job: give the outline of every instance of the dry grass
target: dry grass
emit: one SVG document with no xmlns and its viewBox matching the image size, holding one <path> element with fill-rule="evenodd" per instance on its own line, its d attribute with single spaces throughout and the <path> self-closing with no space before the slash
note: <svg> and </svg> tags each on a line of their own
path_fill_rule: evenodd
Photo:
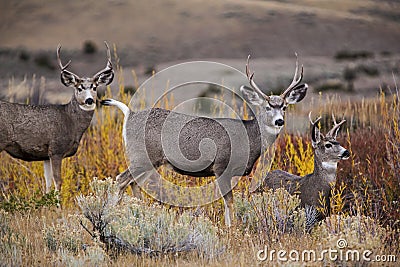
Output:
<svg viewBox="0 0 400 267">
<path fill-rule="evenodd" d="M 158 207 L 156 211 L 152 210 L 154 216 L 173 214 L 174 218 L 189 218 L 193 212 L 199 216 L 196 220 L 207 220 L 215 230 L 213 237 L 224 249 L 218 258 L 192 251 L 181 253 L 163 253 L 156 255 L 137 255 L 129 253 L 116 253 L 94 234 L 89 221 L 82 215 L 86 209 L 78 207 L 76 198 L 79 194 L 81 203 L 97 193 L 89 186 L 95 176 L 101 181 L 108 177 L 114 177 L 126 167 L 121 134 L 123 117 L 113 109 L 97 108 L 94 122 L 83 138 L 77 154 L 69 159 L 64 160 L 62 169 L 63 185 L 60 195 L 62 208 L 53 207 L 57 199 L 49 197 L 43 201 L 44 183 L 42 163 L 29 163 L 13 159 L 5 153 L 0 154 L 0 183 L 2 191 L 0 217 L 0 257 L 5 265 L 22 265 L 26 266 L 51 265 L 117 266 L 136 265 L 142 266 L 165 265 L 204 265 L 219 266 L 260 264 L 256 254 L 260 249 L 293 250 L 336 248 L 338 238 L 345 238 L 350 249 L 371 249 L 374 254 L 399 255 L 399 235 L 400 158 L 399 101 L 396 94 L 387 96 L 382 95 L 367 101 L 346 103 L 322 98 L 317 100 L 326 104 L 312 113 L 324 115 L 322 124 L 329 128 L 331 111 L 339 115 L 343 114 L 347 120 L 347 131 L 342 131 L 339 141 L 352 152 L 352 157 L 339 165 L 337 188 L 333 192 L 331 216 L 316 226 L 308 234 L 305 225 L 306 211 L 296 209 L 296 197 L 287 196 L 284 192 L 268 193 L 247 199 L 248 182 L 243 178 L 234 192 L 238 219 L 232 229 L 225 229 L 222 225 L 222 206 L 220 201 L 200 209 L 183 211 L 172 207 Z M 312 171 L 313 154 L 308 136 L 285 134 L 277 140 L 277 152 L 273 167 L 303 175 Z M 122 229 L 132 231 L 132 221 L 124 220 L 124 216 L 110 216 L 110 233 L 121 238 Z M 116 210 L 128 210 L 132 199 L 111 207 Z M 157 239 L 158 232 L 142 225 L 141 234 L 152 233 L 151 238 Z M 168 173 L 168 179 L 180 183 L 187 181 Z M 129 103 L 129 95 L 122 93 L 114 97 Z M 141 204 L 144 213 L 151 209 L 151 201 Z M 180 233 L 172 223 L 171 233 Z M 123 81 L 119 80 L 120 92 L 124 90 Z M 321 262 L 307 264 L 319 266 Z M 345 264 L 337 259 L 336 264 Z M 81 226 L 81 220 L 87 229 Z M 165 105 L 172 105 L 169 100 Z M 297 112 L 291 109 L 289 113 Z"/>
</svg>

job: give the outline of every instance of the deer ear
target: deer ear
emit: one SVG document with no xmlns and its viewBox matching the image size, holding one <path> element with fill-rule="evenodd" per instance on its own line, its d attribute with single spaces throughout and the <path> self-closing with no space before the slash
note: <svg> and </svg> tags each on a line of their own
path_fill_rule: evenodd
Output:
<svg viewBox="0 0 400 267">
<path fill-rule="evenodd" d="M 246 101 L 253 105 L 261 106 L 265 101 L 265 99 L 263 98 L 256 92 L 251 88 L 243 85 L 243 86 L 240 87 L 240 90 L 243 96 Z"/>
<path fill-rule="evenodd" d="M 76 75 L 71 72 L 67 71 L 62 71 L 61 74 L 61 81 L 64 85 L 68 87 L 72 87 L 76 86 L 80 78 Z"/>
<path fill-rule="evenodd" d="M 106 70 L 96 75 L 95 76 L 93 79 L 97 84 L 103 84 L 108 85 L 112 82 L 114 77 L 114 73 L 113 69 L 106 69 Z"/>
<path fill-rule="evenodd" d="M 300 84 L 293 88 L 286 98 L 285 99 L 286 103 L 290 104 L 294 104 L 301 101 L 306 95 L 308 87 L 308 85 L 306 84 Z"/>
<path fill-rule="evenodd" d="M 312 136 L 312 145 L 315 149 L 320 142 L 321 140 L 321 135 L 320 130 L 317 124 L 319 123 L 317 121 L 316 123 L 312 125 L 311 138 Z"/>
</svg>

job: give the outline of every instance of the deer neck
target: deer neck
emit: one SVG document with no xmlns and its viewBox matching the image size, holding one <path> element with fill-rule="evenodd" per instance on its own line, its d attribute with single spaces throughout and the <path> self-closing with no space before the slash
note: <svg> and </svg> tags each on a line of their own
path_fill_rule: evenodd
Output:
<svg viewBox="0 0 400 267">
<path fill-rule="evenodd" d="M 78 130 L 83 132 L 84 131 L 88 128 L 90 124 L 93 117 L 94 111 L 95 110 L 87 111 L 86 111 L 81 108 L 80 108 L 79 104 L 75 98 L 74 96 L 69 103 L 65 106 L 65 109 L 67 113 L 71 118 L 75 125 L 77 129 Z"/>
<path fill-rule="evenodd" d="M 253 119 L 251 120 L 244 120 L 243 123 L 246 129 L 248 136 L 250 148 L 250 152 L 257 152 L 258 157 L 262 151 L 262 140 L 261 138 L 259 126 L 257 120 Z"/>
<path fill-rule="evenodd" d="M 278 136 L 280 132 L 281 128 L 273 127 L 269 126 L 265 123 L 267 120 L 264 115 L 259 115 L 255 117 L 258 124 L 259 132 L 261 140 L 261 145 L 262 145 L 261 149 L 262 151 L 266 151 L 267 149 L 273 145 Z"/>
<path fill-rule="evenodd" d="M 314 177 L 321 181 L 321 179 L 327 183 L 330 184 L 335 184 L 336 182 L 337 161 L 323 161 L 320 159 L 315 155 L 314 158 Z"/>
</svg>

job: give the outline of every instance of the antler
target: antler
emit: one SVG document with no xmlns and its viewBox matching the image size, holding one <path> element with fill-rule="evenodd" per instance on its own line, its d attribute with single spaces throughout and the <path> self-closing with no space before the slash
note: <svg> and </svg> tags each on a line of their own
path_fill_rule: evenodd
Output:
<svg viewBox="0 0 400 267">
<path fill-rule="evenodd" d="M 61 44 L 59 44 L 57 48 L 57 60 L 59 65 L 61 69 L 61 72 L 65 72 L 71 74 L 75 76 L 77 76 L 77 75 L 67 70 L 66 70 L 69 65 L 70 65 L 71 61 L 71 60 L 68 61 L 66 65 L 63 66 L 62 62 L 61 61 L 60 56 Z"/>
<path fill-rule="evenodd" d="M 261 90 L 256 84 L 253 79 L 254 73 L 255 72 L 251 73 L 249 66 L 249 64 L 250 54 L 247 59 L 246 68 L 246 74 L 250 84 L 253 89 L 264 98 L 267 100 L 271 99 L 268 96 L 261 91 Z"/>
<path fill-rule="evenodd" d="M 337 133 L 339 129 L 340 126 L 345 122 L 347 121 L 344 119 L 342 119 L 342 121 L 338 123 L 337 123 L 334 115 L 332 112 L 332 117 L 334 125 L 333 128 L 325 135 L 328 137 L 336 139 Z"/>
<path fill-rule="evenodd" d="M 310 110 L 309 114 L 309 118 L 310 122 L 313 126 L 319 124 L 317 123 L 321 120 L 321 116 L 320 116 L 314 121 L 312 120 L 311 115 L 312 112 Z"/>
<path fill-rule="evenodd" d="M 104 43 L 107 49 L 107 64 L 105 68 L 94 75 L 93 77 L 97 77 L 106 72 L 114 70 L 113 69 L 113 68 L 111 60 L 111 56 L 110 49 L 106 41 L 104 41 Z"/>
<path fill-rule="evenodd" d="M 299 85 L 303 78 L 303 66 L 302 64 L 301 70 L 300 77 L 297 78 L 298 74 L 298 58 L 297 53 L 295 53 L 296 59 L 296 66 L 294 76 L 292 81 L 288 88 L 281 94 L 281 97 L 284 98 L 298 85 Z"/>
<path fill-rule="evenodd" d="M 312 141 L 317 143 L 319 142 L 322 135 L 319 130 L 318 126 L 318 122 L 321 120 L 321 116 L 320 116 L 314 121 L 312 120 L 311 115 L 312 112 L 310 110 L 309 115 L 309 119 L 312 126 L 311 131 Z M 318 134 L 318 136 L 315 135 Z"/>
</svg>

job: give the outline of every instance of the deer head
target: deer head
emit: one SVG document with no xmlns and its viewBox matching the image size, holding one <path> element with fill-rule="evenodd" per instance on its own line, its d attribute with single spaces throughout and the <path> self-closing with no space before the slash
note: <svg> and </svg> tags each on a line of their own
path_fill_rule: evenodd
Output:
<svg viewBox="0 0 400 267">
<path fill-rule="evenodd" d="M 97 73 L 91 78 L 84 77 L 82 78 L 67 69 L 71 62 L 70 59 L 67 64 L 63 65 L 61 61 L 60 56 L 61 45 L 58 45 L 57 52 L 57 58 L 61 71 L 61 81 L 65 86 L 70 87 L 74 87 L 75 91 L 74 96 L 78 103 L 80 108 L 86 111 L 90 111 L 95 109 L 95 105 L 97 96 L 97 92 L 96 91 L 98 86 L 103 84 L 107 85 L 111 83 L 114 77 L 114 73 L 113 68 L 111 61 L 111 55 L 109 47 L 107 43 L 108 42 L 104 42 L 107 49 L 107 63 L 105 68 Z"/>
<path fill-rule="evenodd" d="M 329 164 L 336 164 L 339 160 L 343 160 L 348 159 L 350 155 L 349 151 L 341 146 L 336 140 L 337 135 L 341 125 L 345 122 L 344 118 L 341 122 L 337 123 L 335 118 L 332 113 L 332 117 L 334 124 L 333 128 L 324 136 L 320 131 L 318 124 L 321 118 L 322 117 L 318 117 L 315 121 L 312 121 L 310 111 L 309 118 L 312 127 L 311 128 L 312 145 L 315 151 L 315 155 L 322 163 Z"/>
<path fill-rule="evenodd" d="M 240 89 L 246 101 L 261 108 L 258 118 L 260 125 L 266 127 L 267 131 L 276 134 L 280 131 L 284 124 L 284 116 L 286 108 L 290 104 L 294 104 L 301 101 L 305 97 L 308 86 L 307 84 L 301 84 L 303 76 L 303 68 L 302 66 L 300 74 L 298 78 L 298 66 L 297 53 L 296 56 L 296 65 L 294 77 L 290 85 L 279 95 L 266 95 L 257 85 L 254 80 L 254 72 L 250 72 L 249 62 L 250 56 L 248 57 L 246 67 L 246 74 L 251 88 L 243 85 Z"/>
</svg>

